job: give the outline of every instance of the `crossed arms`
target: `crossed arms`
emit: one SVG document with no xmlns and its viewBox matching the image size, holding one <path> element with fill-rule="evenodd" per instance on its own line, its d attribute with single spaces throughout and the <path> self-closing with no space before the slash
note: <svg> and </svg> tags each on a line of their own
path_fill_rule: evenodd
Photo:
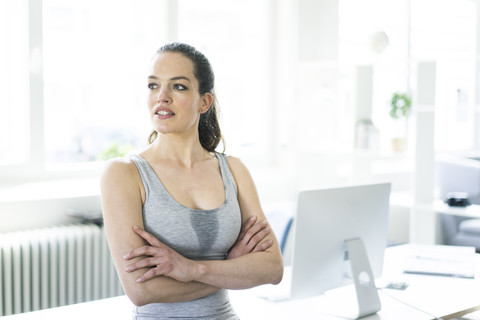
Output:
<svg viewBox="0 0 480 320">
<path fill-rule="evenodd" d="M 242 230 L 236 242 L 230 251 L 226 260 L 196 261 L 185 258 L 144 230 L 142 218 L 143 190 L 141 181 L 135 165 L 128 160 L 118 159 L 109 162 L 101 179 L 102 201 L 104 219 L 108 242 L 117 271 L 126 293 L 135 305 L 142 305 L 158 302 L 178 302 L 194 300 L 215 292 L 221 288 L 230 289 L 244 289 L 267 283 L 277 284 L 281 280 L 283 273 L 283 265 L 278 243 L 273 233 L 269 229 L 262 211 L 255 187 L 248 171 L 238 159 L 229 158 L 229 165 L 237 184 L 239 205 L 242 213 Z"/>
</svg>

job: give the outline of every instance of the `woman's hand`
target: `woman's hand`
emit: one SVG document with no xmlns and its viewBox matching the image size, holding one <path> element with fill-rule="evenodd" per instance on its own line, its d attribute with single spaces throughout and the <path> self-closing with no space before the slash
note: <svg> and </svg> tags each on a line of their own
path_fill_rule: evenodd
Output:
<svg viewBox="0 0 480 320">
<path fill-rule="evenodd" d="M 198 266 L 195 261 L 186 258 L 179 254 L 168 246 L 164 244 L 149 233 L 134 225 L 133 230 L 136 233 L 150 244 L 135 249 L 123 256 L 124 260 L 130 260 L 137 257 L 143 257 L 141 260 L 126 267 L 125 272 L 131 272 L 143 268 L 151 268 L 137 280 L 137 282 L 144 282 L 154 277 L 164 275 L 183 282 L 194 281 Z M 266 220 L 256 223 L 257 218 L 253 216 L 243 225 L 237 240 L 227 255 L 227 259 L 231 259 L 245 255 L 252 252 L 256 252 L 265 251 L 273 245 L 273 240 L 262 241 L 271 231 Z"/>
<path fill-rule="evenodd" d="M 181 255 L 166 245 L 161 242 L 151 234 L 135 226 L 133 228 L 134 232 L 147 241 L 150 245 L 145 245 L 134 250 L 126 254 L 123 258 L 126 260 L 130 260 L 137 257 L 144 257 L 135 263 L 128 265 L 125 269 L 126 272 L 131 272 L 143 268 L 151 268 L 136 281 L 138 282 L 143 282 L 155 277 L 163 275 L 170 277 L 179 281 L 186 282 L 193 281 L 198 267 L 195 261 L 186 258 Z"/>
<path fill-rule="evenodd" d="M 242 227 L 241 231 L 235 243 L 232 247 L 227 256 L 227 259 L 231 259 L 245 255 L 252 252 L 256 252 L 265 251 L 273 245 L 273 240 L 261 241 L 269 234 L 271 230 L 266 220 L 256 223 L 257 217 L 255 216 L 251 216 Z"/>
</svg>

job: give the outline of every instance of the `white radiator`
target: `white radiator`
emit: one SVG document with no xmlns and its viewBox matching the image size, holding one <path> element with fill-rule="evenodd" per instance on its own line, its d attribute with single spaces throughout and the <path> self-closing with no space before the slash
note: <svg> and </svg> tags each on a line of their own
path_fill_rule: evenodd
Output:
<svg viewBox="0 0 480 320">
<path fill-rule="evenodd" d="M 29 230 L 0 234 L 0 316 L 32 311 L 116 296 L 124 294 L 112 261 L 103 229 L 93 224 L 75 224 L 62 226 Z"/>
</svg>

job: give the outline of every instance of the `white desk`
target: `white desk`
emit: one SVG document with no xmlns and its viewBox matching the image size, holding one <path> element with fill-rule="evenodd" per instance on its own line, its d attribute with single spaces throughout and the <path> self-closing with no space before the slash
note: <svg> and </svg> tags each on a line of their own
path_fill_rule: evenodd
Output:
<svg viewBox="0 0 480 320">
<path fill-rule="evenodd" d="M 386 281 L 406 281 L 410 286 L 404 290 L 392 290 L 378 291 L 383 308 L 376 314 L 362 319 L 414 320 L 433 319 L 432 315 L 446 319 L 457 317 L 480 309 L 480 255 L 477 255 L 475 279 L 466 279 L 449 277 L 406 274 L 402 273 L 402 257 L 406 256 L 408 246 L 399 246 L 386 249 L 384 279 Z M 326 304 L 330 307 L 333 302 L 340 309 L 347 299 L 339 299 L 333 300 L 324 295 L 306 299 L 281 302 L 271 302 L 260 299 L 253 295 L 247 295 L 243 292 L 231 292 L 230 296 L 238 314 L 243 319 L 319 319 L 332 320 L 340 318 L 326 314 L 321 311 Z M 390 295 L 431 314 L 425 313 L 405 305 L 392 298 Z M 354 287 L 339 289 L 346 291 Z"/>
<path fill-rule="evenodd" d="M 455 207 L 449 206 L 441 200 L 438 199 L 433 202 L 433 210 L 437 213 L 454 215 L 473 218 L 480 218 L 480 205 L 473 204 L 465 207 Z"/>
<path fill-rule="evenodd" d="M 405 281 L 409 283 L 409 287 L 403 291 L 397 290 L 387 290 L 388 293 L 435 316 L 448 319 L 480 309 L 480 255 L 477 255 L 476 279 L 465 279 L 435 276 L 410 275 L 402 273 L 400 260 L 406 253 L 407 246 L 387 248 L 385 259 L 385 266 L 384 279 L 389 280 Z M 230 291 L 231 302 L 242 320 L 269 319 L 281 320 L 286 319 L 318 319 L 333 320 L 339 318 L 322 313 L 322 305 L 332 302 L 324 295 L 306 299 L 280 302 L 272 302 L 256 297 L 252 290 Z M 48 319 L 52 320 L 77 319 L 109 319 L 124 320 L 131 319 L 132 303 L 124 296 L 113 298 L 17 315 L 2 317 L 1 320 L 33 320 Z M 362 319 L 415 320 L 432 319 L 432 316 L 400 303 L 380 290 L 379 294 L 382 304 L 382 310 L 376 314 Z M 334 303 L 340 307 L 345 303 L 344 299 L 336 299 Z"/>
</svg>

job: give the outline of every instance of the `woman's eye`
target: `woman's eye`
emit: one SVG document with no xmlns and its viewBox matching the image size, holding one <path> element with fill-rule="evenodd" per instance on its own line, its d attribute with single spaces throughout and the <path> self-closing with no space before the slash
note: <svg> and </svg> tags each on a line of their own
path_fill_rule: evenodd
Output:
<svg viewBox="0 0 480 320">
<path fill-rule="evenodd" d="M 148 89 L 155 89 L 159 87 L 154 83 L 149 83 L 148 85 Z"/>
<path fill-rule="evenodd" d="M 181 84 L 175 84 L 174 87 L 175 89 L 180 91 L 187 90 L 187 87 Z"/>
</svg>

